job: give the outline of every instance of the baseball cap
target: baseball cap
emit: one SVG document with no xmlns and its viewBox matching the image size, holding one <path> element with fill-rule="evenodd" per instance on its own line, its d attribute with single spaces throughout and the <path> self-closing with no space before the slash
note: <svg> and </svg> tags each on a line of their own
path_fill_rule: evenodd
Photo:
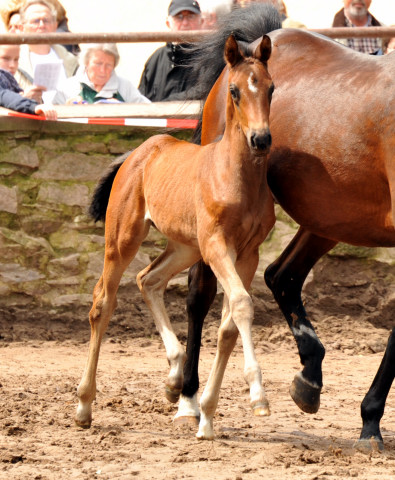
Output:
<svg viewBox="0 0 395 480">
<path fill-rule="evenodd" d="M 201 14 L 201 10 L 199 4 L 196 0 L 172 0 L 169 6 L 168 11 L 168 15 L 173 16 L 177 15 L 180 11 L 186 10 L 190 11 L 196 14 Z"/>
</svg>

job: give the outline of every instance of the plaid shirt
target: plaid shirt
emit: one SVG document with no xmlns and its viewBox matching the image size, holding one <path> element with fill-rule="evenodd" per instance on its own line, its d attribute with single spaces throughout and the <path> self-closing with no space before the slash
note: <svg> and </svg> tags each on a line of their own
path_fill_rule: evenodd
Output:
<svg viewBox="0 0 395 480">
<path fill-rule="evenodd" d="M 351 48 L 359 52 L 371 54 L 377 52 L 381 47 L 381 39 L 377 38 L 348 38 L 346 45 Z M 355 27 L 349 19 L 345 16 L 345 23 L 347 27 Z M 372 18 L 370 14 L 368 14 L 368 20 L 365 26 L 368 27 L 372 26 Z"/>
</svg>

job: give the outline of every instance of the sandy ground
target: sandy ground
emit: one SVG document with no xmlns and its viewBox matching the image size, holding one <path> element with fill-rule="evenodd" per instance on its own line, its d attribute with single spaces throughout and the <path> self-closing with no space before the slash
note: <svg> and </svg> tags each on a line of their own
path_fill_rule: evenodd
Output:
<svg viewBox="0 0 395 480">
<path fill-rule="evenodd" d="M 379 365 L 390 328 L 393 309 L 393 267 L 372 262 L 362 263 L 328 258 L 318 265 L 304 293 L 313 322 L 327 350 L 324 362 L 324 386 L 319 413 L 312 415 L 304 414 L 295 406 L 288 393 L 289 385 L 300 367 L 295 344 L 262 280 L 262 275 L 257 275 L 252 291 L 256 312 L 254 338 L 272 414 L 265 418 L 253 417 L 249 407 L 248 392 L 242 376 L 243 360 L 240 341 L 231 358 L 225 377 L 215 421 L 216 438 L 213 442 L 195 440 L 196 429 L 191 427 L 175 428 L 172 422 L 177 406 L 168 403 L 164 396 L 164 384 L 168 372 L 164 349 L 135 285 L 122 287 L 119 296 L 119 306 L 104 341 L 99 364 L 97 400 L 94 405 L 93 424 L 91 430 L 79 430 L 73 423 L 76 401 L 76 390 L 86 359 L 89 335 L 86 307 L 60 312 L 14 307 L 0 309 L 0 479 L 185 479 L 210 478 L 222 480 L 276 479 L 337 480 L 350 478 L 384 480 L 395 478 L 395 396 L 390 392 L 382 425 L 386 451 L 363 454 L 353 449 L 353 443 L 359 436 L 361 424 L 359 407 Z M 203 386 L 214 356 L 221 298 L 219 294 L 205 327 L 202 345 L 201 378 Z M 183 320 L 185 287 L 176 285 L 169 289 L 167 298 L 175 327 L 181 341 L 185 342 L 186 325 Z"/>
</svg>

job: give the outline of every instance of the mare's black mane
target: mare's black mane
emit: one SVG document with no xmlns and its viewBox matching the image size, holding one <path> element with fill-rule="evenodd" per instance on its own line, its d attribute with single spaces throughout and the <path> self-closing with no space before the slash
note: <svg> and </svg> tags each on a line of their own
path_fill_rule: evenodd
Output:
<svg viewBox="0 0 395 480">
<path fill-rule="evenodd" d="M 225 66 L 224 53 L 224 49 L 225 43 L 229 35 L 233 34 L 236 40 L 242 42 L 249 44 L 258 38 L 274 30 L 281 28 L 281 20 L 280 15 L 275 7 L 268 3 L 256 3 L 244 8 L 237 8 L 219 19 L 217 29 L 201 41 L 188 47 L 190 62 L 192 63 L 188 67 L 196 89 L 194 94 L 198 93 L 199 98 L 205 101 L 212 87 Z M 201 123 L 200 122 L 194 134 L 193 141 L 200 144 Z"/>
</svg>

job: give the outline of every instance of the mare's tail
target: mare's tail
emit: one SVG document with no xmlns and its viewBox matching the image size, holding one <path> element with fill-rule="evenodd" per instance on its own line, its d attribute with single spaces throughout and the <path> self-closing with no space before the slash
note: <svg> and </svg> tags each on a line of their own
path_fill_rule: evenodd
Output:
<svg viewBox="0 0 395 480">
<path fill-rule="evenodd" d="M 218 28 L 211 34 L 206 37 L 201 41 L 191 46 L 189 50 L 190 54 L 190 69 L 198 96 L 204 103 L 212 87 L 225 66 L 224 54 L 223 56 L 225 43 L 230 34 L 233 34 L 238 41 L 250 43 L 271 31 L 281 28 L 281 18 L 276 8 L 272 5 L 268 3 L 256 3 L 247 7 L 234 9 L 228 14 L 220 18 L 218 22 Z M 200 143 L 201 120 L 192 139 L 196 143 Z"/>
<path fill-rule="evenodd" d="M 120 167 L 131 153 L 130 151 L 115 159 L 109 166 L 107 171 L 99 181 L 95 189 L 89 208 L 89 214 L 96 222 L 100 220 L 104 221 L 105 219 L 107 207 L 114 179 Z"/>
</svg>

